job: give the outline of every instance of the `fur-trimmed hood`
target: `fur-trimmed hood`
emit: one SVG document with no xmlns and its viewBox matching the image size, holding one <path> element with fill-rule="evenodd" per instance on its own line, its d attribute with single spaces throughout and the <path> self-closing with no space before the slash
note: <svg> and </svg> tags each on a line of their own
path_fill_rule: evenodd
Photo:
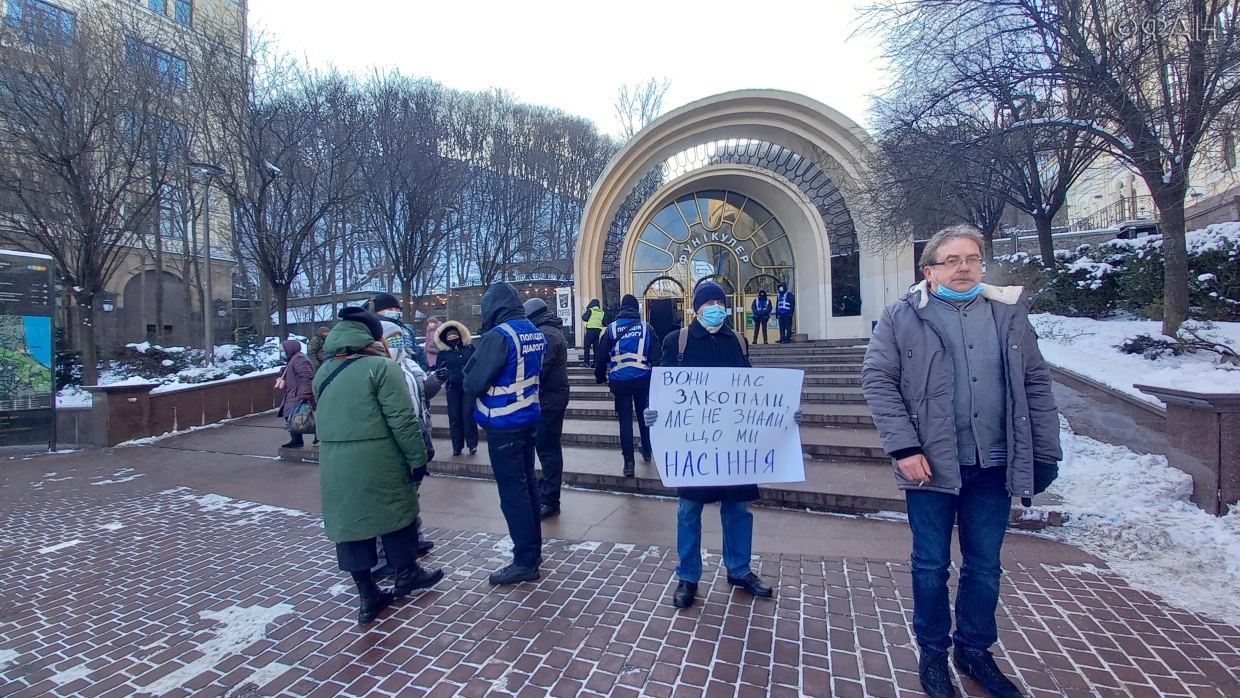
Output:
<svg viewBox="0 0 1240 698">
<path fill-rule="evenodd" d="M 462 346 L 472 343 L 472 336 L 467 327 L 459 322 L 450 320 L 443 323 L 436 329 L 434 338 L 436 346 L 442 351 L 450 351 L 453 349 L 444 341 L 443 337 L 447 330 L 454 328 L 460 333 L 462 341 Z"/>
<path fill-rule="evenodd" d="M 983 283 L 981 296 L 989 300 L 1009 305 L 1014 305 L 1020 300 L 1024 290 L 1023 286 L 995 286 Z M 909 302 L 919 309 L 923 308 L 927 305 L 930 292 L 927 279 L 924 280 L 910 288 L 907 297 Z"/>
</svg>

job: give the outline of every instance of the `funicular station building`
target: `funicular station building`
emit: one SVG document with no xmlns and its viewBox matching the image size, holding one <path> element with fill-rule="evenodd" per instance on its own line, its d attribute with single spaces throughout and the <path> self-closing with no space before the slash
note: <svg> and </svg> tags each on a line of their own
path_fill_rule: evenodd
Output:
<svg viewBox="0 0 1240 698">
<path fill-rule="evenodd" d="M 706 279 L 716 280 L 729 295 L 734 327 L 753 327 L 747 311 L 762 289 L 774 300 L 777 284 L 784 281 L 796 295 L 795 331 L 812 339 L 866 338 L 886 305 L 899 297 L 914 280 L 913 245 L 883 250 L 869 249 L 870 232 L 858 190 L 875 149 L 871 138 L 858 124 L 826 105 L 799 94 L 769 90 L 744 90 L 717 95 L 680 107 L 646 126 L 613 158 L 593 188 L 584 213 L 574 261 L 575 295 L 578 310 L 597 297 L 605 307 L 616 307 L 624 293 L 641 299 L 645 317 L 661 336 L 691 320 L 693 290 Z"/>
</svg>

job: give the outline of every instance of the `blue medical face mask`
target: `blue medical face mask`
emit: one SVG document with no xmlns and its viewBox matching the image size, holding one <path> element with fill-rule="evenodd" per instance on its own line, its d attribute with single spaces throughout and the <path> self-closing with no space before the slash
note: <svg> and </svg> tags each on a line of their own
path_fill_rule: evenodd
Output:
<svg viewBox="0 0 1240 698">
<path fill-rule="evenodd" d="M 982 286 L 980 283 L 968 291 L 964 292 L 957 292 L 941 284 L 937 286 L 935 293 L 946 300 L 953 301 L 968 301 L 978 296 L 982 290 Z"/>
<path fill-rule="evenodd" d="M 386 310 L 379 313 L 383 316 L 391 320 L 398 321 L 403 318 L 403 313 L 399 310 Z"/>
<path fill-rule="evenodd" d="M 727 315 L 727 310 L 723 307 L 719 305 L 710 305 L 702 308 L 701 313 L 702 322 L 708 327 L 718 327 L 722 325 L 726 319 Z"/>
</svg>

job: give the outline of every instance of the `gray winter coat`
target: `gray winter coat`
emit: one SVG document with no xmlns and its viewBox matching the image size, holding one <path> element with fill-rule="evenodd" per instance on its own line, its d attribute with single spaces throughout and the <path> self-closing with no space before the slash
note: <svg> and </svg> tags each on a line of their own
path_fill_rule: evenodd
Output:
<svg viewBox="0 0 1240 698">
<path fill-rule="evenodd" d="M 923 281 L 898 301 L 887 307 L 875 328 L 862 367 L 862 387 L 886 452 L 895 458 L 923 453 L 933 474 L 924 489 L 958 494 L 961 485 L 953 407 L 953 365 L 944 343 L 930 318 L 928 282 Z M 1034 491 L 1034 464 L 1054 464 L 1062 459 L 1057 408 L 1052 393 L 1052 378 L 1038 348 L 1037 337 L 1027 317 L 1034 298 L 1020 286 L 998 287 L 983 284 L 982 295 L 990 301 L 1001 344 L 1007 385 L 1008 492 L 1013 497 L 1030 497 Z M 920 483 L 905 478 L 897 467 L 895 475 L 901 489 L 918 488 Z"/>
</svg>

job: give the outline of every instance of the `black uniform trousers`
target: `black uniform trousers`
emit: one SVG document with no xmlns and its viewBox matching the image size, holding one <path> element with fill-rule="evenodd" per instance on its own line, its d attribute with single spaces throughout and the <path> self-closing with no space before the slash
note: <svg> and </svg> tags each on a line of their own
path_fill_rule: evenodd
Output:
<svg viewBox="0 0 1240 698">
<path fill-rule="evenodd" d="M 561 443 L 565 410 L 560 410 L 542 410 L 536 429 L 535 443 L 537 456 L 541 467 L 541 475 L 538 481 L 541 505 L 559 509 L 563 470 L 563 456 Z"/>
<path fill-rule="evenodd" d="M 541 502 L 535 472 L 535 439 L 536 425 L 506 429 L 487 428 L 488 452 L 499 492 L 501 509 L 506 520 L 513 545 L 514 563 L 520 567 L 538 567 L 541 559 Z"/>
</svg>

